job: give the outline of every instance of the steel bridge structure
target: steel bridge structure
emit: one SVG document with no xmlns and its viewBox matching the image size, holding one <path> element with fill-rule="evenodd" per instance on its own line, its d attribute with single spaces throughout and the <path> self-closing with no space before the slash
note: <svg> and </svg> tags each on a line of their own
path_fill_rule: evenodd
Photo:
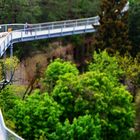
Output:
<svg viewBox="0 0 140 140">
<path fill-rule="evenodd" d="M 80 19 L 72 20 L 60 21 L 54 22 L 50 22 L 38 24 L 8 24 L 0 25 L 0 56 L 1 58 L 9 47 L 10 49 L 10 56 L 13 56 L 13 44 L 21 42 L 31 41 L 35 40 L 51 38 L 57 37 L 61 37 L 71 35 L 87 33 L 96 32 L 96 30 L 94 27 L 94 26 L 99 25 L 99 16 L 95 16 L 95 17 Z"/>
</svg>

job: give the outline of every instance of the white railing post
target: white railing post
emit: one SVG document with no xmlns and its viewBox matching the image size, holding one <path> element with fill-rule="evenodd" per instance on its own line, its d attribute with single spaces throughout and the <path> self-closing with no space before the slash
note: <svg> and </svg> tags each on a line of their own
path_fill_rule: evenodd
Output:
<svg viewBox="0 0 140 140">
<path fill-rule="evenodd" d="M 66 22 L 64 22 L 64 29 L 66 26 Z"/>
<path fill-rule="evenodd" d="M 12 31 L 10 34 L 11 38 L 11 42 L 12 40 Z"/>
<path fill-rule="evenodd" d="M 8 33 L 7 40 L 7 45 L 9 45 L 9 35 Z"/>
<path fill-rule="evenodd" d="M 21 30 L 21 40 L 23 40 L 23 30 Z"/>
<path fill-rule="evenodd" d="M 35 38 L 37 38 L 37 30 L 35 28 Z"/>
<path fill-rule="evenodd" d="M 76 19 L 75 27 L 77 27 L 77 21 Z"/>
<path fill-rule="evenodd" d="M 74 34 L 76 26 L 77 26 L 77 20 L 73 25 L 73 34 Z"/>
<path fill-rule="evenodd" d="M 41 31 L 41 25 L 39 25 L 39 31 Z"/>
<path fill-rule="evenodd" d="M 5 25 L 5 32 L 7 32 L 7 25 Z"/>
<path fill-rule="evenodd" d="M 7 79 L 7 73 L 5 65 L 3 68 L 4 74 L 4 79 Z M 6 55 L 7 57 L 6 50 L 3 55 L 4 61 L 6 61 Z"/>
<path fill-rule="evenodd" d="M 62 23 L 61 28 L 61 37 L 63 34 L 63 27 L 64 25 Z"/>
<path fill-rule="evenodd" d="M 48 26 L 48 37 L 50 37 L 50 26 Z"/>
<path fill-rule="evenodd" d="M 52 28 L 51 28 L 53 31 L 54 26 L 53 22 L 52 24 Z"/>
<path fill-rule="evenodd" d="M 85 33 L 88 25 L 89 19 L 86 20 L 85 29 Z"/>
</svg>

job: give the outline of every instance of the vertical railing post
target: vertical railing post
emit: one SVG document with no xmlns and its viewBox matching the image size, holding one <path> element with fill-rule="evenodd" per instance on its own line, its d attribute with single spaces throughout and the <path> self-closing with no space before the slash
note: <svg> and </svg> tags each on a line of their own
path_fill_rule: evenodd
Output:
<svg viewBox="0 0 140 140">
<path fill-rule="evenodd" d="M 64 23 L 64 29 L 66 26 L 66 20 Z"/>
<path fill-rule="evenodd" d="M 37 29 L 35 29 L 35 40 L 37 37 Z"/>
<path fill-rule="evenodd" d="M 77 26 L 77 20 L 74 24 L 73 22 L 73 34 L 74 34 L 76 26 Z"/>
<path fill-rule="evenodd" d="M 77 21 L 76 19 L 75 27 L 77 27 Z"/>
<path fill-rule="evenodd" d="M 21 30 L 21 40 L 23 40 L 23 30 Z M 25 28 L 24 31 L 25 33 Z"/>
<path fill-rule="evenodd" d="M 62 23 L 61 28 L 61 37 L 63 34 L 63 27 L 64 25 Z"/>
<path fill-rule="evenodd" d="M 88 25 L 89 19 L 86 20 L 85 29 L 85 33 Z"/>
<path fill-rule="evenodd" d="M 51 28 L 53 31 L 54 26 L 53 22 L 52 24 L 52 28 Z"/>
<path fill-rule="evenodd" d="M 51 26 L 48 26 L 48 37 L 50 37 L 50 30 Z"/>
<path fill-rule="evenodd" d="M 12 32 L 10 32 L 9 35 L 9 47 L 12 42 Z"/>
<path fill-rule="evenodd" d="M 41 23 L 39 26 L 39 31 L 41 31 L 42 27 L 41 28 Z"/>
<path fill-rule="evenodd" d="M 4 46 L 3 53 L 4 53 L 6 49 L 5 46 L 5 39 L 4 42 Z"/>
<path fill-rule="evenodd" d="M 9 46 L 9 34 L 7 37 L 7 46 Z"/>
<path fill-rule="evenodd" d="M 7 73 L 6 69 L 5 64 L 3 66 L 3 72 L 5 81 L 7 78 Z M 4 58 L 4 62 L 6 61 L 6 51 L 5 51 L 3 56 Z"/>
<path fill-rule="evenodd" d="M 7 27 L 8 25 L 6 23 L 5 28 L 5 32 L 7 32 Z"/>
</svg>

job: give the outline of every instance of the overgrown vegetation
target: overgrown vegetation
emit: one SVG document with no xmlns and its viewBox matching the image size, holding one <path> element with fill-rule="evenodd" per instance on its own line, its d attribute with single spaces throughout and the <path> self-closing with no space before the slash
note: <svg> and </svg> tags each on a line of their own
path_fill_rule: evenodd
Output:
<svg viewBox="0 0 140 140">
<path fill-rule="evenodd" d="M 4 59 L 0 59 L 0 81 L 4 79 L 5 79 L 6 73 L 7 72 L 11 70 L 14 72 L 14 71 L 16 68 L 19 62 L 19 59 L 18 61 L 17 57 L 14 56 L 14 57 Z"/>
<path fill-rule="evenodd" d="M 119 78 L 123 73 L 119 66 L 116 58 L 108 55 L 106 51 L 99 54 L 95 53 L 94 56 L 94 60 L 89 66 L 89 70 L 81 75 L 75 66 L 68 62 L 64 62 L 61 60 L 57 60 L 51 63 L 48 67 L 46 71 L 45 79 L 46 79 L 45 83 L 51 87 L 51 91 L 47 86 L 44 92 L 38 91 L 40 90 L 35 90 L 32 95 L 28 96 L 23 100 L 15 97 L 10 88 L 3 90 L 0 94 L 2 96 L 1 103 L 4 107 L 6 117 L 8 122 L 11 121 L 12 123 L 13 129 L 26 139 L 67 139 L 65 140 L 74 139 L 80 140 L 83 139 L 96 139 L 98 140 L 103 139 L 107 140 L 123 139 L 127 139 L 133 135 L 131 128 L 133 128 L 135 114 L 134 107 L 132 103 L 132 96 L 120 82 L 119 84 Z M 9 102 L 13 105 L 9 107 Z M 4 100 L 8 98 L 11 100 Z M 100 66 L 98 67 L 99 62 Z"/>
<path fill-rule="evenodd" d="M 72 43 L 77 53 L 74 54 L 76 64 L 84 66 L 81 71 L 78 70 L 75 64 L 59 59 L 54 60 L 46 69 L 40 83 L 42 84 L 41 88 L 35 89 L 29 94 L 24 94 L 27 92 L 23 89 L 15 90 L 16 86 L 7 86 L 0 91 L 0 106 L 2 109 L 7 125 L 17 133 L 26 139 L 38 139 L 43 140 L 47 139 L 52 140 L 106 140 L 129 140 L 139 139 L 139 103 L 140 105 L 139 96 L 140 72 L 139 32 L 140 26 L 139 22 L 140 4 L 138 0 L 130 0 L 130 9 L 122 14 L 122 10 L 128 0 L 114 1 L 116 0 L 103 0 L 99 1 L 93 0 L 45 0 L 25 1 L 12 0 L 4 1 L 0 0 L 2 14 L 0 15 L 1 23 L 14 22 L 41 22 L 88 17 L 96 15 L 99 13 L 100 19 L 100 24 L 97 34 L 89 36 L 90 35 L 69 37 L 66 39 Z M 7 61 L 1 61 L 0 70 L 0 75 L 4 75 L 3 67 L 11 68 L 11 65 L 15 67 L 18 61 L 15 59 L 11 60 L 7 59 Z M 41 45 L 36 42 L 34 46 L 46 46 L 46 41 L 40 41 Z M 15 92 L 21 93 L 20 94 L 16 95 Z M 60 40 L 65 43 L 64 39 Z M 91 59 L 91 55 L 93 55 L 93 59 Z M 38 70 L 36 74 L 40 74 Z M 11 12 L 9 14 L 9 8 Z"/>
</svg>

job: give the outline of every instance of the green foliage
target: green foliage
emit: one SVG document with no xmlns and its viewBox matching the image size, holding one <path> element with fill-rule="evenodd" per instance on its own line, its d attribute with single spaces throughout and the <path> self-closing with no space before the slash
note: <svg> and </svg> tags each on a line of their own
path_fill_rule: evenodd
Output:
<svg viewBox="0 0 140 140">
<path fill-rule="evenodd" d="M 127 2 L 127 0 L 116 1 L 116 2 L 113 0 L 102 0 L 101 5 L 101 11 L 99 15 L 100 17 L 100 26 L 98 27 L 98 31 L 96 36 L 94 40 L 94 46 L 96 49 L 100 49 L 102 50 L 106 49 L 107 51 L 111 53 L 116 53 L 114 52 L 118 51 L 122 54 L 127 53 L 125 52 L 130 51 L 131 47 L 131 45 L 128 36 L 128 29 L 127 20 L 128 16 L 127 12 L 123 13 L 121 12 Z"/>
<path fill-rule="evenodd" d="M 1 107 L 4 112 L 9 112 L 7 111 L 12 110 L 16 103 L 14 102 L 19 98 L 17 97 L 16 97 L 13 91 L 13 87 L 12 89 L 11 86 L 7 86 L 7 87 L 0 91 L 0 109 Z"/>
<path fill-rule="evenodd" d="M 117 86 L 108 77 L 105 73 L 101 73 L 97 71 L 93 71 L 95 72 L 88 72 L 84 74 L 79 77 L 75 78 L 76 76 L 72 77 L 72 75 L 68 75 L 68 74 L 61 77 L 54 89 L 53 94 L 52 94 L 54 98 L 64 109 L 62 116 L 61 117 L 64 121 L 67 117 L 71 123 L 73 122 L 74 118 L 80 116 L 78 115 L 83 116 L 87 114 L 92 114 L 90 115 L 94 116 L 98 114 L 101 122 L 101 130 L 102 128 L 101 134 L 103 139 L 115 139 L 117 138 L 122 139 L 128 137 L 130 132 L 129 130 L 133 123 L 134 115 L 134 113 L 132 105 L 131 106 L 132 97 L 125 89 L 125 87 L 121 86 Z"/>
<path fill-rule="evenodd" d="M 138 0 L 129 0 L 130 4 L 137 3 L 139 3 L 140 1 Z"/>
<path fill-rule="evenodd" d="M 140 86 L 139 87 L 140 81 L 140 64 L 139 59 L 138 57 L 134 58 L 129 54 L 127 54 L 123 56 L 116 55 L 118 56 L 116 56 L 118 59 L 117 58 L 119 66 L 124 72 L 121 79 L 122 79 L 123 84 L 125 84 L 126 85 L 128 90 L 130 91 L 133 96 L 134 101 L 135 99 L 135 97 L 137 93 L 137 91 Z"/>
<path fill-rule="evenodd" d="M 0 80 L 2 80 L 5 75 L 4 76 L 5 70 L 7 71 L 12 69 L 10 68 L 14 69 L 12 70 L 16 69 L 17 66 L 19 62 L 20 61 L 16 58 L 18 57 L 13 56 L 15 57 L 3 59 L 0 60 Z"/>
<path fill-rule="evenodd" d="M 50 135 L 55 129 L 57 122 L 59 121 L 58 118 L 60 116 L 62 108 L 61 110 L 60 106 L 47 94 L 49 93 L 40 94 L 39 91 L 34 91 L 36 92 L 24 101 L 17 101 L 17 103 L 15 107 L 13 109 L 9 116 L 13 121 L 15 124 L 16 127 L 17 125 L 16 131 L 20 134 L 26 139 L 38 139 L 42 136 L 44 136 L 47 138 L 49 137 L 49 133 Z"/>
<path fill-rule="evenodd" d="M 14 95 L 22 99 L 27 87 L 26 85 L 22 85 L 10 84 L 8 87 L 11 89 Z"/>
<path fill-rule="evenodd" d="M 3 73 L 2 70 L 2 65 L 0 63 L 0 81 L 2 78 Z"/>
<path fill-rule="evenodd" d="M 67 140 L 71 139 L 72 140 L 126 140 L 130 138 L 132 134 L 131 128 L 133 128 L 135 113 L 132 102 L 132 95 L 128 92 L 124 86 L 118 83 L 118 79 L 122 72 L 118 65 L 116 57 L 112 57 L 108 55 L 106 51 L 97 54 L 96 52 L 94 55 L 94 60 L 89 67 L 89 71 L 84 73 L 80 75 L 74 64 L 60 60 L 56 60 L 50 64 L 45 74 L 46 82 L 49 86 L 51 80 L 53 81 L 54 85 L 51 90 L 50 94 L 46 93 L 42 93 L 38 90 L 34 91 L 31 95 L 24 100 L 18 100 L 14 98 L 10 97 L 9 102 L 4 102 L 2 107 L 7 109 L 6 114 L 7 121 L 14 130 L 25 139 L 43 139 L 58 140 L 62 139 Z M 7 92 L 1 92 L 3 99 Z M 2 102 L 6 100 L 4 99 Z"/>
<path fill-rule="evenodd" d="M 135 132 L 133 136 L 132 134 L 132 138 L 131 136 L 130 140 L 139 140 L 140 136 L 140 133 L 139 132 Z"/>
<path fill-rule="evenodd" d="M 4 23 L 11 23 L 24 22 L 22 23 L 29 22 L 35 22 L 38 18 L 39 20 L 39 18 L 41 14 L 41 10 L 39 6 L 39 4 L 40 0 L 28 1 L 30 0 L 4 0 L 6 1 L 0 0 L 1 2 L 1 6 L 0 8 L 1 12 L 0 19 L 1 17 L 1 22 Z"/>
<path fill-rule="evenodd" d="M 56 59 L 55 61 L 48 66 L 46 71 L 45 72 L 45 82 L 46 82 L 49 89 L 50 90 L 54 87 L 56 83 L 60 76 L 65 74 L 68 73 L 73 73 L 74 75 L 78 75 L 79 72 L 78 71 L 75 65 L 70 63 L 71 62 L 64 62 L 64 61 L 60 59 Z"/>
<path fill-rule="evenodd" d="M 108 76 L 109 79 L 113 81 L 113 79 L 115 84 L 115 81 L 117 85 L 118 81 L 118 80 L 120 76 L 124 73 L 122 69 L 119 66 L 118 60 L 117 57 L 113 56 L 109 56 L 109 54 L 105 51 L 99 53 L 95 52 L 94 51 L 93 60 L 93 64 L 92 62 L 89 66 L 89 71 L 94 71 L 105 72 Z"/>
<path fill-rule="evenodd" d="M 31 1 L 27 0 L 0 0 L 0 14 L 1 12 L 0 19 L 0 23 L 9 23 L 24 22 L 22 23 L 29 22 L 39 22 L 54 21 L 58 20 L 71 19 L 87 17 L 96 16 L 99 10 L 99 7 L 100 1 L 92 0 L 35 0 Z"/>
<path fill-rule="evenodd" d="M 68 119 L 64 122 L 64 125 L 63 125 L 60 123 L 57 124 L 57 129 L 55 133 L 53 135 L 52 133 L 51 139 L 54 140 L 101 140 L 100 135 L 101 130 L 100 121 L 97 115 L 96 117 L 95 115 L 95 119 L 93 119 L 91 115 L 84 115 L 86 116 L 81 116 L 77 118 L 74 118 L 73 122 L 71 125 Z"/>
<path fill-rule="evenodd" d="M 133 81 L 131 82 L 137 85 L 139 85 L 140 79 L 139 80 L 140 70 L 140 65 L 139 60 L 136 56 L 136 58 L 134 58 L 128 54 L 126 54 L 126 55 L 122 57 L 123 56 L 116 56 L 118 57 L 118 61 L 120 68 L 124 71 L 124 75 L 126 80 Z"/>
<path fill-rule="evenodd" d="M 17 132 L 26 139 L 31 139 L 74 140 L 128 140 L 132 133 L 131 131 L 134 123 L 134 118 L 135 112 L 132 103 L 132 97 L 125 87 L 120 84 L 119 81 L 120 76 L 124 75 L 127 80 L 132 80 L 134 84 L 139 85 L 139 64 L 138 60 L 126 55 L 123 57 L 112 57 L 105 51 L 99 54 L 95 52 L 93 61 L 89 66 L 89 71 L 80 75 L 75 65 L 58 59 L 51 63 L 48 67 L 45 73 L 45 85 L 46 83 L 48 93 L 40 93 L 40 91 L 36 91 L 25 100 L 21 100 L 14 95 L 14 90 L 9 86 L 0 92 L 0 106 L 5 113 L 7 119 L 7 123 Z M 0 14 L 1 23 L 22 22 L 42 22 L 66 19 L 87 17 L 96 15 L 99 10 L 98 4 L 99 6 L 100 1 L 94 0 L 48 0 L 36 0 L 32 1 L 24 0 L 6 0 L 4 1 L 0 0 L 1 16 Z M 128 39 L 127 14 L 126 12 L 122 17 L 121 12 L 127 0 L 123 0 L 118 3 L 113 0 L 108 1 L 106 0 L 102 0 L 100 18 L 101 27 L 99 27 L 94 46 L 102 50 L 106 49 L 108 51 L 113 52 L 118 51 L 122 54 L 130 50 L 131 46 Z M 130 22 L 129 20 L 130 37 L 135 47 L 134 50 L 135 52 L 139 51 L 139 33 L 136 31 L 139 31 L 139 4 L 131 5 Z M 13 60 L 8 59 L 4 62 L 1 62 L 0 69 L 0 79 L 2 79 L 2 74 L 3 66 L 9 69 L 17 66 L 18 61 L 15 57 Z M 78 41 L 75 45 L 80 45 L 82 41 L 78 38 L 72 39 Z"/>
<path fill-rule="evenodd" d="M 6 58 L 6 61 L 3 61 L 5 66 L 6 70 L 10 70 L 11 68 L 15 69 L 17 66 L 19 62 L 19 61 L 15 56 L 11 58 Z"/>
<path fill-rule="evenodd" d="M 80 18 L 93 16 L 97 15 L 98 10 L 99 12 L 99 7 L 100 1 L 92 0 L 52 0 L 42 0 L 40 3 L 42 11 L 43 11 L 42 14 L 41 18 L 46 21 L 46 20 L 53 21 L 59 20 L 70 19 Z"/>
<path fill-rule="evenodd" d="M 139 43 L 140 37 L 140 2 L 134 2 L 130 4 L 129 20 L 129 36 L 131 40 L 133 45 L 133 49 L 131 53 L 131 55 L 132 53 L 135 57 L 136 55 L 140 50 L 140 41 Z"/>
</svg>

